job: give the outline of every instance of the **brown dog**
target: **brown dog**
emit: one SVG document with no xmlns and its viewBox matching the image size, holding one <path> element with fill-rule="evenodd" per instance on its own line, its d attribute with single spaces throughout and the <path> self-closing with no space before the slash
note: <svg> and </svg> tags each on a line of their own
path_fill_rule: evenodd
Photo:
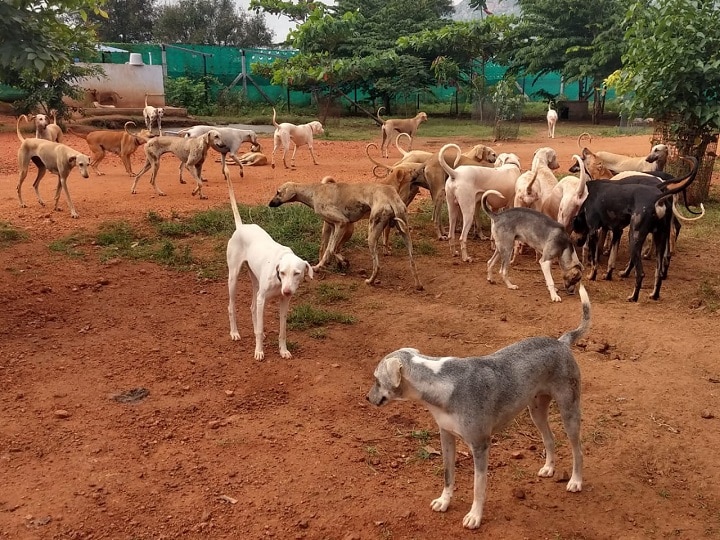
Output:
<svg viewBox="0 0 720 540">
<path fill-rule="evenodd" d="M 99 163 L 104 159 L 106 152 L 110 152 L 118 155 L 121 159 L 126 171 L 130 176 L 134 176 L 131 165 L 130 158 L 137 149 L 144 144 L 151 138 L 156 136 L 145 129 L 143 129 L 135 135 L 126 130 L 129 124 L 136 125 L 131 121 L 125 123 L 125 130 L 122 132 L 107 130 L 99 130 L 88 133 L 77 132 L 68 127 L 68 131 L 86 140 L 91 153 L 91 159 L 90 166 L 99 177 L 104 174 L 98 168 Z"/>
</svg>

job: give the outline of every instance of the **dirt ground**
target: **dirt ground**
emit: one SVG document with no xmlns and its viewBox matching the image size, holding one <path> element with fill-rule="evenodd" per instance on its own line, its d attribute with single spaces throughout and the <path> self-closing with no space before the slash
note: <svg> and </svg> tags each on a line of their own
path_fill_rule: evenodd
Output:
<svg viewBox="0 0 720 540">
<path fill-rule="evenodd" d="M 249 308 L 249 279 L 240 280 L 238 321 L 243 340 L 229 340 L 226 280 L 206 280 L 149 263 L 116 259 L 102 263 L 89 246 L 84 259 L 50 251 L 49 244 L 74 232 L 94 232 L 102 222 L 122 220 L 140 224 L 150 210 L 167 216 L 227 205 L 227 189 L 213 155 L 205 167 L 207 201 L 191 197 L 192 184 L 178 184 L 176 158 L 164 156 L 158 182 L 168 196 L 156 197 L 144 176 L 136 196 L 117 156 L 102 163 L 106 176 L 84 179 L 74 170 L 68 184 L 80 218 L 72 220 L 63 197 L 59 213 L 50 210 L 55 179 L 49 175 L 40 186 L 48 207 L 39 207 L 31 190 L 34 167 L 23 191 L 28 208 L 19 208 L 16 195 L 18 142 L 13 132 L 0 134 L 0 220 L 26 232 L 29 240 L 0 249 L 0 409 L 0 539 L 152 539 L 189 538 L 430 539 L 463 537 L 549 539 L 720 538 L 720 519 L 718 314 L 703 301 L 703 287 L 717 286 L 718 240 L 698 240 L 682 234 L 658 303 L 647 298 L 653 271 L 648 271 L 639 303 L 626 303 L 632 280 L 585 282 L 593 304 L 592 330 L 574 351 L 582 371 L 584 482 L 582 493 L 566 493 L 564 482 L 572 464 L 568 443 L 555 411 L 551 418 L 560 456 L 554 480 L 535 476 L 543 461 L 541 441 L 526 412 L 494 438 L 483 522 L 478 531 L 464 531 L 461 522 L 472 501 L 473 463 L 464 444 L 459 445 L 456 495 L 446 514 L 433 513 L 429 503 L 443 490 L 437 426 L 423 405 L 398 401 L 377 409 L 365 400 L 377 361 L 393 349 L 409 345 L 431 355 L 479 355 L 531 335 L 557 336 L 578 324 L 581 306 L 576 295 L 551 304 L 533 255 L 525 255 L 510 272 L 520 286 L 516 292 L 485 281 L 488 241 L 471 240 L 471 265 L 451 257 L 446 244 L 434 240 L 430 226 L 413 228 L 414 239 L 436 245 L 437 254 L 416 256 L 424 291 L 413 290 L 406 254 L 401 250 L 381 259 L 380 285 L 369 287 L 362 282 L 371 263 L 366 249 L 352 249 L 348 274 L 326 273 L 304 284 L 291 305 L 315 302 L 318 284 L 335 283 L 351 295 L 331 308 L 356 317 L 353 325 L 327 325 L 324 334 L 289 330 L 294 358 L 283 360 L 277 352 L 277 308 L 273 301 L 266 312 L 266 359 L 255 362 Z M 374 182 L 362 142 L 316 142 L 320 166 L 313 166 L 306 148 L 298 149 L 297 170 L 248 168 L 243 180 L 232 170 L 239 202 L 266 204 L 279 184 L 287 180 L 313 182 L 327 174 L 352 182 Z M 639 155 L 649 150 L 648 135 L 593 140 L 594 148 Z M 534 149 L 548 144 L 540 124 L 533 139 L 494 145 L 497 151 L 515 151 L 527 169 Z M 576 147 L 574 136 L 551 140 L 566 171 Z M 116 395 L 142 386 L 150 394 L 135 403 L 118 403 Z M 437 150 L 443 141 L 419 137 L 415 148 Z M 67 135 L 65 143 L 86 152 L 83 140 Z M 143 151 L 132 157 L 135 171 L 142 165 Z"/>
</svg>

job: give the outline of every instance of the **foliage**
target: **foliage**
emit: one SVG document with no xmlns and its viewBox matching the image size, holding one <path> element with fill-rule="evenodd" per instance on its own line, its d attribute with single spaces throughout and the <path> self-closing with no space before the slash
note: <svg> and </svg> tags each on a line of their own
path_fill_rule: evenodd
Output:
<svg viewBox="0 0 720 540">
<path fill-rule="evenodd" d="M 27 0 L 4 0 L 0 5 L 0 35 L 4 36 L 0 44 L 0 78 L 5 79 L 10 72 L 17 78 L 19 73 L 30 73 L 38 80 L 56 77 L 70 65 L 76 57 L 83 59 L 94 53 L 96 38 L 91 26 L 88 22 L 88 14 L 93 13 L 103 16 L 107 15 L 100 9 L 105 0 L 45 0 L 41 3 Z"/>
<path fill-rule="evenodd" d="M 7 222 L 0 221 L 0 248 L 4 248 L 16 243 L 26 240 L 28 236 L 25 232 L 17 229 Z"/>
<path fill-rule="evenodd" d="M 506 121 L 516 119 L 518 120 L 522 113 L 522 108 L 526 100 L 525 96 L 518 91 L 516 80 L 512 76 L 508 76 L 495 85 L 491 94 L 491 100 L 495 108 L 497 121 Z"/>
<path fill-rule="evenodd" d="M 190 114 L 207 115 L 212 115 L 215 111 L 214 105 L 209 98 L 209 86 L 218 81 L 212 77 L 209 76 L 198 79 L 193 79 L 189 77 L 179 77 L 167 80 L 165 84 L 166 101 L 174 106 L 185 107 Z"/>
<path fill-rule="evenodd" d="M 620 67 L 621 54 L 624 48 L 621 23 L 626 11 L 628 0 L 598 0 L 591 2 L 580 0 L 518 0 L 523 14 L 515 27 L 507 34 L 503 56 L 513 74 L 526 73 L 538 76 L 552 72 L 560 72 L 566 81 L 583 81 L 588 78 L 591 84 L 586 91 L 581 90 L 583 99 L 609 74 Z"/>
<path fill-rule="evenodd" d="M 306 330 L 315 327 L 323 326 L 329 323 L 354 324 L 356 319 L 353 316 L 342 313 L 316 308 L 308 304 L 299 304 L 297 307 L 293 308 L 288 317 L 287 322 L 289 328 L 293 330 Z"/>
<path fill-rule="evenodd" d="M 165 4 L 159 9 L 154 30 L 154 38 L 159 41 L 174 43 L 201 44 L 240 47 L 257 47 L 272 45 L 273 33 L 267 27 L 261 14 L 250 15 L 239 7 L 233 0 L 180 0 L 175 4 Z"/>
<path fill-rule="evenodd" d="M 617 86 L 626 99 L 627 110 L 641 112 L 643 116 L 662 118 L 674 117 L 684 126 L 715 133 L 720 129 L 720 56 L 707 52 L 720 50 L 720 20 L 718 16 L 720 4 L 717 0 L 707 2 L 692 0 L 668 0 L 657 3 L 635 2 L 627 14 L 625 41 L 628 46 L 623 58 L 623 65 Z"/>
<path fill-rule="evenodd" d="M 301 23 L 305 21 L 314 10 L 324 8 L 323 4 L 310 0 L 299 0 L 296 2 L 277 0 L 250 0 L 249 8 L 257 12 L 261 11 L 275 15 L 284 15 L 294 22 Z"/>
<path fill-rule="evenodd" d="M 93 16 L 89 18 L 95 23 L 98 39 L 103 42 L 136 43 L 143 43 L 153 41 L 153 24 L 156 18 L 157 6 L 157 0 L 106 0 L 105 9 L 107 17 Z"/>
</svg>

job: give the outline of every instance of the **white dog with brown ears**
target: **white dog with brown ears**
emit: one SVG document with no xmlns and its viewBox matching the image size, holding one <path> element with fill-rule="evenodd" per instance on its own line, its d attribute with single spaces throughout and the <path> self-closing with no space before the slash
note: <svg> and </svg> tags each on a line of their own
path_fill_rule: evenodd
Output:
<svg viewBox="0 0 720 540">
<path fill-rule="evenodd" d="M 143 110 L 143 115 L 145 120 L 146 126 L 148 131 L 152 132 L 152 128 L 153 124 L 157 124 L 160 136 L 162 136 L 162 129 L 161 122 L 164 115 L 164 108 L 160 107 L 155 107 L 148 104 L 148 95 L 146 92 L 145 97 L 145 106 Z"/>
</svg>

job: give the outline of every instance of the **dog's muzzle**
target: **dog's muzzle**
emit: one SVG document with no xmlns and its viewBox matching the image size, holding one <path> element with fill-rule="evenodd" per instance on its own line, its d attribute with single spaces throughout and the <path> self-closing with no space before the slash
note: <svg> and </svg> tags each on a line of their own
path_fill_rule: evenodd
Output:
<svg viewBox="0 0 720 540">
<path fill-rule="evenodd" d="M 268 204 L 269 207 L 279 207 L 282 203 L 282 202 L 278 197 L 274 197 Z"/>
</svg>

